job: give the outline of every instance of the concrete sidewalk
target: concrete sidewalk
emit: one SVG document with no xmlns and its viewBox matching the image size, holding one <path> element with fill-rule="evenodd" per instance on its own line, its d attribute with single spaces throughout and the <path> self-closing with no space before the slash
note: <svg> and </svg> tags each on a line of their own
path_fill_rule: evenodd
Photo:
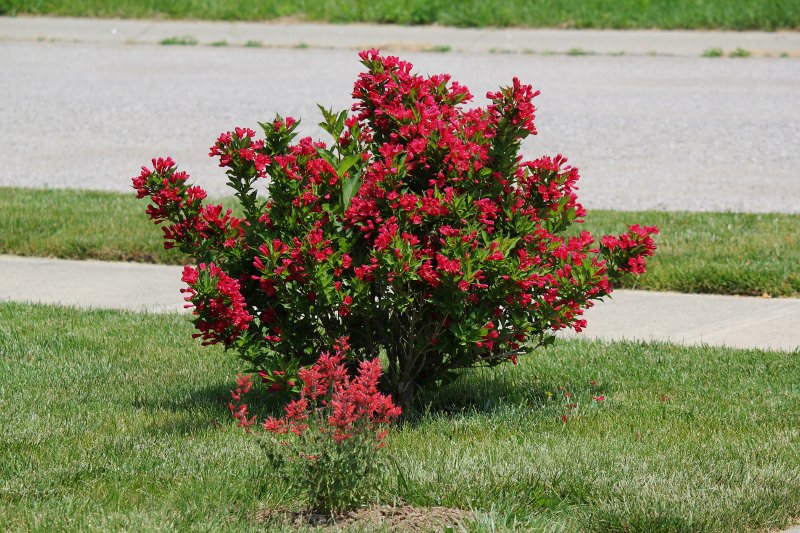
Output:
<svg viewBox="0 0 800 533">
<path fill-rule="evenodd" d="M 176 37 L 191 37 L 202 45 L 223 41 L 230 45 L 242 46 L 249 42 L 269 47 L 308 47 L 352 50 L 373 47 L 389 50 L 418 51 L 422 50 L 479 53 L 586 53 L 640 55 L 664 55 L 697 57 L 710 48 L 719 48 L 728 53 L 740 47 L 755 56 L 800 56 L 800 32 L 763 32 L 652 30 L 580 30 L 499 28 L 455 28 L 435 26 L 410 26 L 359 24 L 340 25 L 316 23 L 172 21 L 37 17 L 0 17 L 0 40 L 15 41 L 43 40 L 47 41 L 122 44 L 156 44 L 165 39 Z"/>
<path fill-rule="evenodd" d="M 611 340 L 620 339 L 658 340 L 695 345 L 700 344 L 721 345 L 739 348 L 768 348 L 791 351 L 800 348 L 800 299 L 771 299 L 619 290 L 615 292 L 611 300 L 598 304 L 587 313 L 589 327 L 581 336 Z M 182 267 L 91 261 L 76 261 L 8 256 L 0 256 L 0 300 L 27 301 L 85 307 L 171 312 L 183 310 L 181 273 Z"/>
<path fill-rule="evenodd" d="M 0 255 L 0 301 L 24 301 L 90 308 L 101 308 L 156 312 L 172 312 L 183 311 L 184 300 L 179 290 L 185 286 L 180 280 L 183 267 L 132 263 L 66 260 Z"/>
</svg>

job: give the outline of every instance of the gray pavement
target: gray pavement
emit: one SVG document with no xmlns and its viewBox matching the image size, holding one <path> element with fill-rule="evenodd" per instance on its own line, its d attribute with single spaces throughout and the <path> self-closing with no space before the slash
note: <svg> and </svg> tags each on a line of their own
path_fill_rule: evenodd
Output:
<svg viewBox="0 0 800 533">
<path fill-rule="evenodd" d="M 800 299 L 772 299 L 620 290 L 615 292 L 612 299 L 598 304 L 587 312 L 588 327 L 580 336 L 610 340 L 625 339 L 666 341 L 694 345 L 705 344 L 744 348 L 767 348 L 792 351 L 800 348 Z M 183 309 L 181 267 L 87 261 L 70 261 L 53 259 L 0 256 L 0 300 L 27 301 L 93 308 L 106 308 L 161 312 L 175 312 Z"/>
<path fill-rule="evenodd" d="M 422 72 L 448 72 L 471 89 L 480 105 L 486 91 L 509 82 L 515 75 L 539 88 L 537 123 L 540 134 L 526 141 L 522 149 L 528 158 L 563 152 L 582 172 L 581 199 L 588 208 L 800 212 L 800 58 L 698 58 L 695 49 L 685 57 L 626 55 L 617 57 L 487 53 L 498 39 L 516 43 L 510 49 L 518 50 L 548 36 L 566 47 L 592 49 L 626 40 L 641 46 L 705 47 L 712 39 L 762 39 L 790 51 L 798 51 L 798 33 L 654 32 L 561 32 L 553 30 L 474 30 L 357 26 L 153 22 L 0 17 L 0 54 L 4 83 L 0 84 L 2 127 L 0 131 L 0 185 L 129 190 L 129 178 L 154 155 L 171 155 L 213 194 L 227 194 L 223 174 L 205 154 L 218 133 L 238 125 L 253 127 L 277 113 L 303 118 L 302 133 L 320 137 L 316 102 L 337 108 L 349 107 L 352 84 L 361 67 L 352 48 L 405 41 L 408 50 L 433 46 L 453 34 L 463 40 L 448 53 L 404 52 Z M 296 41 L 344 49 L 129 45 L 125 42 L 156 43 L 162 35 L 191 34 L 204 43 L 220 38 L 220 31 L 244 41 L 261 31 L 276 38 L 268 43 L 283 46 Z M 56 38 L 59 42 L 34 42 L 36 36 Z"/>
<path fill-rule="evenodd" d="M 54 304 L 84 308 L 99 308 L 157 312 L 175 312 L 183 310 L 184 301 L 179 290 L 185 286 L 181 281 L 182 267 L 118 262 L 80 261 L 0 255 L 0 301 L 16 301 Z"/>
<path fill-rule="evenodd" d="M 782 298 L 764 298 L 619 290 L 612 293 L 612 299 L 598 304 L 585 313 L 589 327 L 582 333 L 590 337 L 608 340 L 614 340 L 622 338 L 650 341 L 663 341 L 694 345 L 706 344 L 742 348 L 770 348 L 790 351 L 800 348 L 800 299 Z"/>
</svg>

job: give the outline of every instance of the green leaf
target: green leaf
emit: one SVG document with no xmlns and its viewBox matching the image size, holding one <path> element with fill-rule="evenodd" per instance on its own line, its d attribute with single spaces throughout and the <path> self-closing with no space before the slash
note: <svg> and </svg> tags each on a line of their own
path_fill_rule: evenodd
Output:
<svg viewBox="0 0 800 533">
<path fill-rule="evenodd" d="M 355 174 L 351 176 L 343 181 L 342 194 L 342 199 L 345 210 L 349 205 L 353 197 L 359 189 L 360 183 L 360 174 Z"/>
<path fill-rule="evenodd" d="M 320 110 L 326 123 L 330 123 L 333 115 L 332 110 L 326 108 L 319 104 L 317 104 L 318 109 Z"/>
<path fill-rule="evenodd" d="M 344 110 L 339 113 L 336 123 L 337 132 L 341 135 L 341 132 L 344 130 L 345 124 L 347 117 L 347 110 Z"/>
<path fill-rule="evenodd" d="M 336 169 L 337 164 L 337 160 L 334 154 L 329 150 L 322 148 L 317 148 L 318 155 L 324 159 L 329 163 Z"/>
<path fill-rule="evenodd" d="M 345 157 L 342 159 L 337 168 L 337 172 L 340 178 L 344 176 L 346 172 L 358 162 L 361 161 L 361 154 L 354 154 Z"/>
</svg>

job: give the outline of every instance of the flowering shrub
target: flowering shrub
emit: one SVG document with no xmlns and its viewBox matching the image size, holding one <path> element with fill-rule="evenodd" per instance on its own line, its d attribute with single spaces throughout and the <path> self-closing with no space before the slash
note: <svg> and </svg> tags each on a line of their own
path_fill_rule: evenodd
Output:
<svg viewBox="0 0 800 533">
<path fill-rule="evenodd" d="M 553 339 L 553 330 L 585 328 L 584 310 L 611 292 L 613 282 L 625 274 L 645 271 L 645 258 L 653 254 L 655 227 L 631 226 L 625 234 L 597 239 L 587 232 L 567 232 L 586 215 L 575 194 L 579 173 L 562 155 L 526 161 L 518 155 L 522 138 L 535 133 L 533 98 L 538 94 L 515 78 L 512 85 L 487 94 L 487 107 L 465 108 L 471 93 L 447 75 L 420 76 L 412 72 L 412 64 L 370 50 L 359 54 L 366 69 L 354 84 L 352 113 L 323 110 L 323 127 L 332 137 L 331 146 L 305 137 L 294 143 L 298 122 L 288 117 L 261 124 L 263 139 L 246 127 L 222 134 L 211 148 L 241 205 L 241 219 L 218 205 L 205 205 L 205 192 L 193 186 L 170 159 L 157 159 L 133 181 L 140 197 L 150 197 L 149 215 L 163 227 L 166 247 L 177 246 L 201 263 L 184 271 L 188 303 L 194 307 L 196 325 L 205 344 L 219 342 L 236 351 L 274 388 L 284 387 L 333 340 L 349 334 L 353 346 L 351 363 L 382 351 L 388 356 L 388 386 L 404 406 L 419 386 L 449 379 L 461 368 L 517 361 L 518 356 Z M 268 195 L 260 196 L 253 184 L 267 179 Z"/>
<path fill-rule="evenodd" d="M 315 364 L 298 372 L 303 384 L 299 398 L 289 403 L 282 418 L 270 417 L 263 422 L 263 427 L 276 438 L 267 446 L 268 456 L 274 473 L 282 474 L 286 482 L 306 496 L 314 510 L 327 512 L 351 509 L 368 497 L 377 488 L 375 474 L 378 467 L 376 452 L 384 446 L 389 424 L 400 415 L 400 408 L 394 405 L 391 398 L 378 392 L 378 384 L 382 371 L 379 359 L 361 361 L 356 376 L 351 378 L 344 363 L 349 347 L 345 338 L 336 342 L 334 354 L 323 353 Z M 249 414 L 247 404 L 241 403 L 243 397 L 251 388 L 249 377 L 239 375 L 229 408 L 241 427 L 250 427 L 256 423 L 256 417 Z"/>
</svg>

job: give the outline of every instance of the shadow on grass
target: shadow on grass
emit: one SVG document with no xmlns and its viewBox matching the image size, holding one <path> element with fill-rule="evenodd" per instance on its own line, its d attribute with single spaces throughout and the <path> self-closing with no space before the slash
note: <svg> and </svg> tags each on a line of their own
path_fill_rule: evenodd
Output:
<svg viewBox="0 0 800 533">
<path fill-rule="evenodd" d="M 229 381 L 209 384 L 200 388 L 188 390 L 178 398 L 138 398 L 133 401 L 133 408 L 156 412 L 167 412 L 173 415 L 151 425 L 151 430 L 159 434 L 186 434 L 231 425 L 235 422 L 228 406 L 231 401 L 231 390 L 235 388 L 235 383 Z M 256 416 L 259 421 L 271 416 L 283 416 L 283 408 L 290 398 L 285 394 L 273 393 L 255 382 L 253 388 L 241 401 L 247 404 L 249 413 Z"/>
<path fill-rule="evenodd" d="M 453 382 L 439 387 L 424 390 L 415 398 L 411 408 L 404 418 L 406 422 L 412 423 L 432 414 L 443 415 L 470 414 L 492 415 L 512 406 L 516 408 L 525 407 L 536 409 L 560 399 L 567 393 L 576 397 L 606 394 L 604 384 L 593 384 L 582 381 L 578 383 L 563 382 L 559 383 L 542 381 L 519 368 L 487 368 L 463 370 Z"/>
<path fill-rule="evenodd" d="M 543 379 L 536 376 L 540 374 L 535 367 L 504 365 L 500 367 L 464 369 L 452 382 L 438 386 L 430 386 L 420 391 L 404 414 L 402 422 L 414 425 L 431 416 L 493 415 L 512 409 L 527 409 L 540 411 L 543 416 L 552 416 L 552 410 L 570 402 L 568 395 L 585 398 L 606 394 L 605 384 L 591 384 L 577 377 L 572 384 L 569 376 L 563 382 L 556 382 L 550 377 Z M 180 415 L 172 418 L 176 425 L 174 431 L 183 432 L 201 430 L 210 426 L 226 426 L 234 422 L 228 406 L 235 383 L 232 379 L 208 383 L 194 387 L 188 386 L 161 398 L 151 394 L 133 400 L 133 408 L 174 413 Z M 284 407 L 293 398 L 286 393 L 273 393 L 261 384 L 257 375 L 252 375 L 253 387 L 240 403 L 246 403 L 250 414 L 261 420 L 271 416 L 279 417 L 284 414 Z M 161 426 L 159 430 L 169 432 L 173 429 Z"/>
</svg>

